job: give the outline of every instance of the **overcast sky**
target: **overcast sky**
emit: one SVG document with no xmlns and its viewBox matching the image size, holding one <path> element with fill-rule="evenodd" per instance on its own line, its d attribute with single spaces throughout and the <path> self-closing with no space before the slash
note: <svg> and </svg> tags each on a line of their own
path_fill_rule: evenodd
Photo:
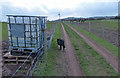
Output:
<svg viewBox="0 0 120 78">
<path fill-rule="evenodd" d="M 34 15 L 47 16 L 49 20 L 53 20 L 58 19 L 58 13 L 61 13 L 61 18 L 70 17 L 83 17 L 100 16 L 114 16 L 118 15 L 118 1 L 120 0 L 0 0 L 0 19 L 5 20 L 6 20 L 6 14 L 10 14 L 25 15 Z"/>
</svg>

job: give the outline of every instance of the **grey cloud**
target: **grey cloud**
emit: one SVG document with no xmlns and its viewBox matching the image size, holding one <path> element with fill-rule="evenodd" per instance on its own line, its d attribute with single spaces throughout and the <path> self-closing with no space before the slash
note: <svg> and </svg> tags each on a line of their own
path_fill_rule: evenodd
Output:
<svg viewBox="0 0 120 78">
<path fill-rule="evenodd" d="M 101 16 L 99 15 L 103 16 L 101 15 L 105 16 L 110 15 L 116 15 L 118 12 L 118 5 L 117 4 L 119 3 L 115 2 L 109 2 L 105 3 L 103 2 L 99 2 L 97 3 L 93 3 L 95 4 L 91 3 L 87 4 L 88 3 L 84 4 L 83 3 L 83 8 L 85 9 L 80 9 L 79 5 L 76 9 L 72 10 L 68 10 L 63 12 L 66 14 L 68 14 L 72 15 L 73 13 L 73 17 L 75 14 L 77 16 L 81 16 L 85 17 L 88 16 L 86 17 L 91 16 L 98 16 L 96 15 Z"/>
<path fill-rule="evenodd" d="M 0 7 L 1 5 L 3 9 L 2 13 L 2 16 L 3 20 L 6 20 L 6 14 L 16 14 L 21 15 L 19 14 L 24 15 L 41 15 L 48 16 L 48 18 L 56 18 L 57 20 L 58 16 L 59 11 L 60 12 L 62 16 L 62 17 L 69 16 L 73 16 L 73 17 L 75 16 L 82 17 L 80 16 L 85 17 L 94 16 L 98 16 L 102 15 L 100 16 L 114 15 L 118 14 L 118 3 L 116 2 L 98 2 L 94 3 L 86 3 L 82 4 L 82 9 L 78 4 L 77 8 L 70 10 L 72 9 L 67 9 L 67 8 L 63 10 L 61 9 L 56 8 L 52 9 L 47 8 L 45 5 L 41 5 L 41 7 L 47 11 L 48 13 L 43 12 L 41 8 L 37 7 L 31 10 L 29 10 L 25 8 L 15 7 L 10 4 L 12 3 L 0 4 Z"/>
</svg>

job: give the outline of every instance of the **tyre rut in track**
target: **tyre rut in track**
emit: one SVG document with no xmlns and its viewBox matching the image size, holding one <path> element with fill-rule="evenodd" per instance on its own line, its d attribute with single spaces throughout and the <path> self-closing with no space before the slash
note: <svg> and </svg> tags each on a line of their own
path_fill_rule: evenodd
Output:
<svg viewBox="0 0 120 78">
<path fill-rule="evenodd" d="M 68 64 L 66 65 L 68 65 L 67 68 L 68 70 L 66 70 L 67 72 L 65 73 L 69 76 L 85 76 L 84 72 L 83 72 L 79 62 L 77 58 L 76 52 L 73 46 L 72 47 L 72 43 L 71 43 L 67 34 L 62 23 L 61 24 L 62 28 L 64 37 L 65 43 L 66 48 L 63 55 L 64 55 L 65 59 L 63 60 L 66 60 Z M 69 68 L 70 69 L 68 69 L 68 68 Z"/>
<path fill-rule="evenodd" d="M 83 34 L 74 28 L 67 24 L 65 24 L 69 27 L 74 31 L 86 41 L 89 45 L 101 55 L 106 59 L 106 62 L 107 60 L 114 69 L 115 70 L 120 73 L 118 70 L 118 58 L 115 56 L 108 50 L 102 46 L 96 43 L 88 37 Z"/>
</svg>

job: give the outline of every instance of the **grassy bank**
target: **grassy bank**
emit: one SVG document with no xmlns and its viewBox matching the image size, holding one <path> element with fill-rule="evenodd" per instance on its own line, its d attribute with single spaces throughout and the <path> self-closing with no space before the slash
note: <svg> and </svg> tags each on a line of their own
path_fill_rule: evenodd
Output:
<svg viewBox="0 0 120 78">
<path fill-rule="evenodd" d="M 81 32 L 85 35 L 91 38 L 92 40 L 101 45 L 107 49 L 113 54 L 116 56 L 118 56 L 118 47 L 117 47 L 110 43 L 95 35 L 84 30 L 75 26 L 71 24 L 68 25 L 70 25 L 74 28 Z"/>
<path fill-rule="evenodd" d="M 65 29 L 72 43 L 72 44 L 74 47 L 76 51 L 78 58 L 83 69 L 83 70 L 87 76 L 114 76 L 118 75 L 117 73 L 110 65 L 102 56 L 97 53 L 99 52 L 97 52 L 88 45 L 79 35 L 66 25 L 64 24 Z"/>
</svg>

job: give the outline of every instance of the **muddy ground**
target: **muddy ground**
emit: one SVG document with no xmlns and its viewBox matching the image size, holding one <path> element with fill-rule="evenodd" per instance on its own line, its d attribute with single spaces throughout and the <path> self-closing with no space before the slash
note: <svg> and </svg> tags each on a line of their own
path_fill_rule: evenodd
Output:
<svg viewBox="0 0 120 78">
<path fill-rule="evenodd" d="M 2 58 L 2 76 L 12 76 L 13 72 L 14 74 L 15 72 L 22 63 L 17 64 L 13 63 L 4 63 Z M 0 47 L 2 47 L 2 57 L 3 56 L 7 53 L 9 52 L 9 44 L 7 40 L 3 40 L 5 41 L 2 41 L 2 46 L 1 45 Z M 30 63 L 26 63 L 21 69 L 19 72 L 19 73 L 16 74 L 16 76 L 25 76 L 26 75 L 26 71 L 29 69 Z"/>
<path fill-rule="evenodd" d="M 2 60 L 2 76 L 9 76 L 13 73 L 11 69 L 8 67 L 10 66 L 3 63 L 3 58 Z M 8 40 L 4 40 L 3 42 L 2 40 L 2 46 L 1 45 L 0 47 L 2 47 L 2 56 L 6 53 L 9 52 L 8 49 L 9 47 Z M 13 70 L 14 72 L 15 67 Z"/>
<path fill-rule="evenodd" d="M 13 65 L 11 64 L 11 65 L 5 64 L 3 63 L 3 61 L 2 61 L 2 76 L 11 76 L 21 64 L 18 65 Z M 7 40 L 2 41 L 2 46 L 0 46 L 0 47 L 2 47 L 2 56 L 4 56 L 5 54 L 9 52 L 9 44 Z M 3 59 L 2 59 L 3 60 Z"/>
</svg>

